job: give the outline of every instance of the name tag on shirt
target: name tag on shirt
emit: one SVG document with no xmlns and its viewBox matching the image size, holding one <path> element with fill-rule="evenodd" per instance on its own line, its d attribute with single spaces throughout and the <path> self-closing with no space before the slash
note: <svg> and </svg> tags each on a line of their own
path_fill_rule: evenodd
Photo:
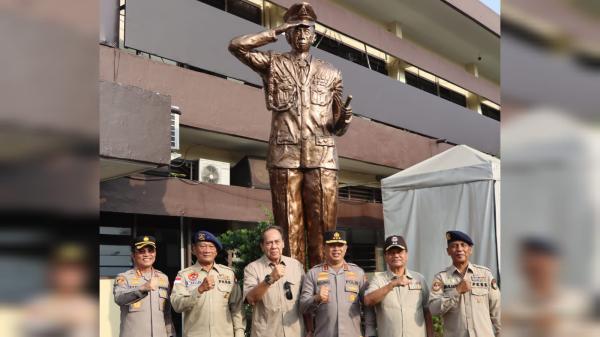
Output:
<svg viewBox="0 0 600 337">
<path fill-rule="evenodd" d="M 359 286 L 356 284 L 352 284 L 354 283 L 347 282 L 345 286 L 345 291 L 349 292 L 358 293 L 359 291 Z"/>
<path fill-rule="evenodd" d="M 473 287 L 487 287 L 488 285 L 486 277 L 480 276 L 472 276 L 471 278 L 471 282 Z"/>
<path fill-rule="evenodd" d="M 412 283 L 412 282 L 408 284 L 408 289 L 411 290 L 422 290 L 422 286 L 420 282 L 416 282 Z"/>
</svg>

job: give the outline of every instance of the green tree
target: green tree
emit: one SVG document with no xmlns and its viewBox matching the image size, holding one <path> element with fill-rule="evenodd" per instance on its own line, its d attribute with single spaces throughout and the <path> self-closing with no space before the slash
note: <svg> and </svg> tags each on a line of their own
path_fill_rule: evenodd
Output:
<svg viewBox="0 0 600 337">
<path fill-rule="evenodd" d="M 442 318 L 438 315 L 434 315 L 432 316 L 433 320 L 434 333 L 435 337 L 442 337 L 443 335 L 443 323 Z"/>
<path fill-rule="evenodd" d="M 220 235 L 219 238 L 225 250 L 234 252 L 233 267 L 236 276 L 238 280 L 243 280 L 243 271 L 247 264 L 261 257 L 263 254 L 260 247 L 260 243 L 262 231 L 268 226 L 273 224 L 273 217 L 271 211 L 267 209 L 264 209 L 268 220 L 260 221 L 254 228 L 246 228 L 230 230 Z"/>
</svg>

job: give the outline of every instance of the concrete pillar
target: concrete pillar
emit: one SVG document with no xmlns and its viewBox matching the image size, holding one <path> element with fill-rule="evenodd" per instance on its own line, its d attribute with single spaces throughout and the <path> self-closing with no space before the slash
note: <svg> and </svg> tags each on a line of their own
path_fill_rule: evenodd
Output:
<svg viewBox="0 0 600 337">
<path fill-rule="evenodd" d="M 467 103 L 467 108 L 476 112 L 480 114 L 482 113 L 481 108 L 481 98 L 479 95 L 469 92 L 466 97 Z"/>
<path fill-rule="evenodd" d="M 402 28 L 399 22 L 395 21 L 392 22 L 387 25 L 387 30 L 389 31 L 396 36 L 401 39 L 403 38 Z"/>
<path fill-rule="evenodd" d="M 475 111 L 481 114 L 481 106 L 480 108 L 481 101 L 481 97 L 478 95 L 474 93 L 469 92 L 467 95 L 467 108 L 471 110 Z M 465 65 L 465 70 L 470 74 L 478 78 L 479 78 L 479 76 L 478 67 L 476 63 L 470 63 Z"/>
<path fill-rule="evenodd" d="M 470 63 L 465 65 L 465 68 L 467 72 L 476 77 L 479 78 L 478 68 L 477 64 L 473 63 Z"/>
<path fill-rule="evenodd" d="M 388 72 L 388 76 L 393 78 L 406 84 L 405 70 L 409 65 L 404 61 L 388 55 L 388 61 L 386 65 Z"/>
</svg>

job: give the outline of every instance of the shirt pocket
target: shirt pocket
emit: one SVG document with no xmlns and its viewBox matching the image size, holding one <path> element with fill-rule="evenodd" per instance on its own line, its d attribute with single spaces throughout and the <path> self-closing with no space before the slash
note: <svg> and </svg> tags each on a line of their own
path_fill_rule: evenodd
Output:
<svg viewBox="0 0 600 337">
<path fill-rule="evenodd" d="M 349 303 L 355 303 L 359 300 L 358 298 L 359 290 L 360 290 L 358 281 L 351 280 L 347 280 L 345 284 L 345 292 Z"/>
<path fill-rule="evenodd" d="M 220 294 L 223 298 L 224 299 L 223 303 L 227 304 L 230 296 L 233 289 L 233 281 L 230 279 L 220 279 L 216 281 L 218 282 L 216 287 Z"/>
<path fill-rule="evenodd" d="M 407 287 L 407 304 L 413 307 L 417 308 L 422 306 L 423 298 L 422 294 L 423 294 L 422 284 L 420 283 L 410 283 Z"/>
<path fill-rule="evenodd" d="M 299 302 L 298 300 L 300 295 L 300 280 L 286 280 L 283 284 L 283 298 L 287 305 L 288 310 L 292 310 Z"/>
<path fill-rule="evenodd" d="M 475 287 L 471 289 L 471 296 L 472 302 L 476 305 L 487 305 L 488 301 L 489 291 L 487 288 Z"/>
<path fill-rule="evenodd" d="M 296 86 L 289 82 L 283 81 L 285 82 L 280 82 L 275 86 L 274 101 L 274 109 L 281 111 L 290 109 L 294 102 L 297 94 Z"/>
<path fill-rule="evenodd" d="M 289 132 L 285 130 L 278 130 L 277 132 L 276 143 L 279 145 L 294 145 L 298 143 L 298 140 Z"/>
<path fill-rule="evenodd" d="M 160 311 L 164 311 L 165 306 L 168 299 L 168 288 L 164 287 L 159 287 L 158 291 L 159 303 L 159 307 Z"/>
<path fill-rule="evenodd" d="M 317 85 L 313 85 L 311 89 L 311 103 L 317 105 L 321 106 L 325 106 L 329 104 L 331 102 L 332 96 L 332 92 L 327 86 L 318 84 Z"/>
<path fill-rule="evenodd" d="M 335 144 L 333 137 L 329 136 L 316 136 L 316 141 L 315 139 L 316 145 L 320 146 L 333 147 Z"/>
</svg>

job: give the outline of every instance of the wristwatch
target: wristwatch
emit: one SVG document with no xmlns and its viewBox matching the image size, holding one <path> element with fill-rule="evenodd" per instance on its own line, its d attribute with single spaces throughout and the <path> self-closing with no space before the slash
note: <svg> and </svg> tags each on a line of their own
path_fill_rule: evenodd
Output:
<svg viewBox="0 0 600 337">
<path fill-rule="evenodd" d="M 275 282 L 272 282 L 272 279 L 270 274 L 267 274 L 264 279 L 264 282 L 268 284 L 269 285 L 271 285 Z"/>
</svg>

